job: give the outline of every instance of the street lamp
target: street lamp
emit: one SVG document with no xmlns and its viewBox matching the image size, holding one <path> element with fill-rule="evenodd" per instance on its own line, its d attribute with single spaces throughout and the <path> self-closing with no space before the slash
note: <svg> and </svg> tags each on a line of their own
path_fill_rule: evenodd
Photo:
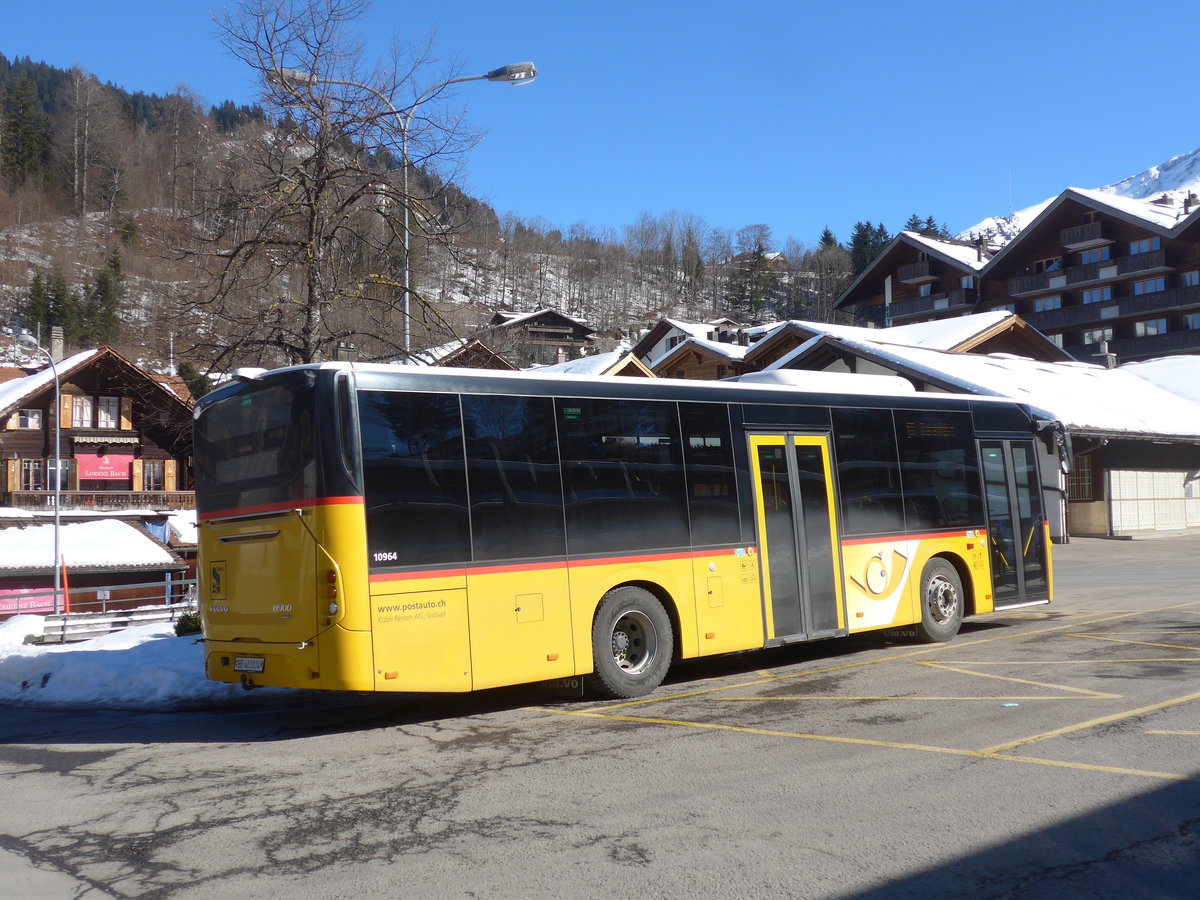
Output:
<svg viewBox="0 0 1200 900">
<path fill-rule="evenodd" d="M 61 415 L 60 384 L 55 361 L 51 353 L 41 346 L 37 339 L 28 328 L 23 328 L 14 334 L 10 329 L 5 329 L 19 349 L 32 352 L 38 352 L 44 355 L 49 364 L 53 377 L 55 393 L 54 418 L 54 466 L 53 511 L 54 515 L 53 540 L 53 592 L 54 614 L 58 614 L 62 612 L 61 592 L 60 546 L 61 466 L 60 419 Z"/>
<path fill-rule="evenodd" d="M 417 107 L 445 87 L 459 83 L 484 80 L 518 85 L 531 83 L 538 75 L 536 67 L 532 62 L 523 62 L 500 67 L 481 75 L 452 78 L 433 85 L 402 111 L 396 109 L 387 96 L 371 86 L 354 81 L 323 77 L 301 70 L 283 67 L 267 71 L 266 76 L 268 81 L 286 88 L 298 85 L 310 86 L 321 84 L 349 86 L 367 91 L 383 102 L 400 124 L 402 156 L 402 185 L 404 196 L 403 249 L 402 261 L 403 317 L 403 346 L 406 353 L 411 352 L 409 197 L 409 161 L 407 153 L 408 128 Z"/>
</svg>

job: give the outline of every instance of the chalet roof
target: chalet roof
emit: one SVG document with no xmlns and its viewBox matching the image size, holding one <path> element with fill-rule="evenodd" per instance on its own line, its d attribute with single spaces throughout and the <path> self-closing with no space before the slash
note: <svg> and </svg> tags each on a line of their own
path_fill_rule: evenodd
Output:
<svg viewBox="0 0 1200 900">
<path fill-rule="evenodd" d="M 645 358 L 654 346 L 673 330 L 701 339 L 707 339 L 707 335 L 722 328 L 735 329 L 742 327 L 736 321 L 728 318 L 722 318 L 707 322 L 691 322 L 665 317 L 657 323 L 635 343 L 631 353 L 640 358 Z"/>
<path fill-rule="evenodd" d="M 182 566 L 182 560 L 143 530 L 127 522 L 113 519 L 105 519 L 88 522 L 65 522 L 60 525 L 60 552 L 69 568 L 74 570 L 174 569 Z M 48 523 L 3 525 L 0 520 L 0 573 L 11 574 L 18 572 L 51 571 L 53 564 L 54 524 Z"/>
<path fill-rule="evenodd" d="M 475 337 L 455 339 L 442 345 L 413 353 L 411 358 L 395 361 L 394 365 L 446 366 L 465 365 L 471 361 L 474 368 L 494 368 L 516 370 L 514 366 Z"/>
<path fill-rule="evenodd" d="M 1164 192 L 1171 201 L 1171 205 L 1162 205 L 1151 200 L 1130 198 L 1104 191 L 1078 188 L 1068 188 L 1043 206 L 1038 214 L 990 260 L 981 273 L 986 278 L 997 268 L 1002 268 L 1006 260 L 1019 252 L 1018 248 L 1041 231 L 1041 226 L 1066 204 L 1075 203 L 1090 209 L 1101 211 L 1165 237 L 1174 237 L 1200 220 L 1200 205 L 1184 215 L 1182 201 L 1187 191 Z"/>
<path fill-rule="evenodd" d="M 744 358 L 750 348 L 738 344 L 719 342 L 693 337 L 689 337 L 675 346 L 667 353 L 653 363 L 653 370 L 657 371 L 668 367 L 680 357 L 690 352 L 695 352 L 701 355 L 716 359 L 722 359 L 732 361 L 739 361 Z"/>
<path fill-rule="evenodd" d="M 81 352 L 56 363 L 57 372 L 60 383 L 65 382 L 87 367 L 105 360 L 111 360 L 131 374 L 152 384 L 174 403 L 184 409 L 190 410 L 192 403 L 189 391 L 184 395 L 178 392 L 172 384 L 173 378 L 149 373 L 108 346 Z M 32 374 L 5 382 L 0 382 L 0 416 L 8 415 L 33 397 L 54 386 L 54 371 L 47 365 Z"/>
<path fill-rule="evenodd" d="M 648 377 L 654 377 L 653 372 L 628 350 L 616 350 L 604 353 L 592 354 L 577 359 L 550 365 L 532 367 L 529 371 L 544 374 L 614 375 L 621 374 Z"/>
<path fill-rule="evenodd" d="M 578 326 L 589 332 L 595 332 L 594 328 L 582 321 L 551 308 L 542 308 L 533 312 L 525 313 L 520 313 L 512 311 L 497 311 L 494 315 L 491 323 L 492 327 L 506 327 L 535 319 L 547 315 L 559 318 Z"/>
<path fill-rule="evenodd" d="M 990 251 L 974 242 L 929 237 L 905 230 L 892 239 L 884 248 L 851 283 L 834 302 L 835 308 L 846 305 L 861 286 L 880 278 L 879 269 L 889 270 L 895 267 L 895 258 L 906 246 L 928 254 L 965 274 L 974 274 L 982 272 L 988 264 Z"/>
<path fill-rule="evenodd" d="M 1074 433 L 1110 436 L 1182 438 L 1190 442 L 1200 442 L 1200 403 L 1138 375 L 1137 363 L 1111 369 L 1082 362 L 1046 362 L 1003 354 L 975 354 L 886 344 L 841 336 L 822 335 L 777 364 L 781 368 L 805 368 L 805 358 L 816 358 L 822 348 L 833 346 L 896 372 L 956 392 L 1007 397 L 1024 402 L 1040 414 L 1058 420 Z M 1200 382 L 1200 357 L 1180 357 L 1192 382 Z"/>
</svg>

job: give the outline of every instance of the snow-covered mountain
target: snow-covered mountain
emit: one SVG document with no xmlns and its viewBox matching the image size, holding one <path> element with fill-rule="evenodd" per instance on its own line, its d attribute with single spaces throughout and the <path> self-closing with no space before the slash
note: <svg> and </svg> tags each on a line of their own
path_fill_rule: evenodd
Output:
<svg viewBox="0 0 1200 900">
<path fill-rule="evenodd" d="M 1166 162 L 1116 182 L 1094 189 L 1100 192 L 1133 199 L 1148 199 L 1167 194 L 1180 201 L 1189 191 L 1200 193 L 1200 147 L 1188 153 L 1173 157 Z M 964 230 L 957 237 L 965 241 L 984 235 L 996 245 L 1004 245 L 1038 216 L 1055 198 L 1051 197 L 1039 203 L 1005 216 L 990 217 Z"/>
</svg>

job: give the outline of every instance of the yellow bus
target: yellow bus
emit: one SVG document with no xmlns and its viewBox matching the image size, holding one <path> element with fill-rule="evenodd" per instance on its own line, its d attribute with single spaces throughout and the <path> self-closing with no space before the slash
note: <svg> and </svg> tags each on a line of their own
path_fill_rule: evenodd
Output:
<svg viewBox="0 0 1200 900">
<path fill-rule="evenodd" d="M 672 661 L 887 629 L 903 629 L 924 642 L 950 640 L 965 617 L 1051 600 L 1051 562 L 1038 463 L 1042 422 L 1017 402 L 948 394 L 819 392 L 747 379 L 717 382 L 560 376 L 328 362 L 246 374 L 197 403 L 194 426 L 202 616 L 208 678 L 231 683 L 355 691 L 451 692 L 579 677 L 603 697 L 637 697 L 658 687 Z"/>
</svg>

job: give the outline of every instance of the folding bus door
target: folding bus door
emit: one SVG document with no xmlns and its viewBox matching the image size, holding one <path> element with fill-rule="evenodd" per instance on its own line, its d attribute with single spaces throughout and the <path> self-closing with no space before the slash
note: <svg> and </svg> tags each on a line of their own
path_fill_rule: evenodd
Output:
<svg viewBox="0 0 1200 900">
<path fill-rule="evenodd" d="M 763 593 L 766 645 L 773 645 L 847 633 L 841 585 L 839 548 L 827 437 L 789 434 L 751 434 L 749 438 L 752 472 L 754 481 L 758 547 Z"/>
<path fill-rule="evenodd" d="M 1000 608 L 1046 601 L 1048 593 L 1046 533 L 1036 452 L 1033 441 L 1017 440 L 980 441 L 980 457 L 982 462 L 988 515 L 988 535 L 995 607 Z"/>
</svg>

